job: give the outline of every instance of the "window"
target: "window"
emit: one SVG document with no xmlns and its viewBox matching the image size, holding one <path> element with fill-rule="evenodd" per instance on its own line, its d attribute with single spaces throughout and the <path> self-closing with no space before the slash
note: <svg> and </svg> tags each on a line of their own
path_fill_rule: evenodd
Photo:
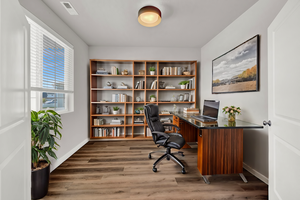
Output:
<svg viewBox="0 0 300 200">
<path fill-rule="evenodd" d="M 72 46 L 66 41 L 45 25 L 40 22 L 38 23 L 30 18 L 27 18 L 30 25 L 30 43 L 31 65 L 31 110 L 38 110 L 50 108 L 60 113 L 72 112 L 74 110 L 73 106 L 74 102 L 74 60 L 74 51 Z"/>
</svg>

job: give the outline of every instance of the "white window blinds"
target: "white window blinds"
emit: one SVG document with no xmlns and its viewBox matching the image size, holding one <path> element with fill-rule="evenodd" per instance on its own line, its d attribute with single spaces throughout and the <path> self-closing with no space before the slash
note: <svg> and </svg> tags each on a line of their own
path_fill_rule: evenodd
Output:
<svg viewBox="0 0 300 200">
<path fill-rule="evenodd" d="M 72 112 L 74 108 L 74 52 L 73 47 L 56 33 L 41 22 L 37 21 L 37 22 L 27 17 L 27 19 L 30 25 L 30 43 L 31 65 L 31 110 L 52 109 L 60 113 Z"/>
<path fill-rule="evenodd" d="M 60 92 L 69 93 L 74 91 L 73 65 L 74 53 L 73 48 L 69 46 L 57 38 L 49 32 L 33 21 L 28 18 L 28 20 L 31 26 L 31 68 L 31 86 L 32 90 L 42 91 L 49 92 Z"/>
</svg>

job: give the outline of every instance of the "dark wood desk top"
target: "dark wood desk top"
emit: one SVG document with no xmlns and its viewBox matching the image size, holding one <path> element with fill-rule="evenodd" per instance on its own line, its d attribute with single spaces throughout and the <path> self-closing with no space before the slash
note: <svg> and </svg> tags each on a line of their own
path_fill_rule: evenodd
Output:
<svg viewBox="0 0 300 200">
<path fill-rule="evenodd" d="M 201 114 L 197 114 L 175 113 L 170 113 L 190 124 L 194 126 L 199 129 L 232 129 L 239 128 L 243 129 L 258 128 L 264 128 L 262 127 L 264 126 L 242 121 L 241 120 L 237 120 L 234 122 L 228 122 L 228 119 L 226 118 L 219 117 L 217 121 L 215 122 L 207 122 L 205 123 L 197 120 L 191 117 L 193 115 L 199 115 Z"/>
</svg>

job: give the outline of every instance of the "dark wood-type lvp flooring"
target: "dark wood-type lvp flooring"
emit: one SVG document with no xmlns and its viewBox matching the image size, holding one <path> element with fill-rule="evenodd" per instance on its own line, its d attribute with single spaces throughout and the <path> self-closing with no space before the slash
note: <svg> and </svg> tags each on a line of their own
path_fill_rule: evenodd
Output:
<svg viewBox="0 0 300 200">
<path fill-rule="evenodd" d="M 51 173 L 50 178 L 50 183 L 48 195 L 43 199 L 47 200 L 54 199 L 90 200 L 109 199 L 121 199 L 125 200 L 134 199 L 138 200 L 145 199 L 176 199 L 180 200 L 187 199 L 268 199 L 268 186 L 248 172 L 244 169 L 244 174 L 248 180 L 248 183 L 244 183 L 238 175 L 225 175 L 209 176 L 210 185 L 205 184 L 197 168 L 197 149 L 183 149 L 185 156 L 175 155 L 186 165 L 187 174 L 181 174 L 181 169 L 178 165 L 171 161 L 163 160 L 158 167 L 158 172 L 154 173 L 152 170 L 152 164 L 162 153 L 153 154 L 152 159 L 148 159 L 148 153 L 158 149 L 153 143 L 153 141 L 116 141 L 106 142 L 102 141 L 100 142 L 89 142 Z"/>
</svg>

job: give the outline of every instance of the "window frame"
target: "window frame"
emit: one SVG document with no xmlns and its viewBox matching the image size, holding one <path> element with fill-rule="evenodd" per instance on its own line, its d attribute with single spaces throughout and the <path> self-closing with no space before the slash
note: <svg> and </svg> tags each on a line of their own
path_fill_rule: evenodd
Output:
<svg viewBox="0 0 300 200">
<path fill-rule="evenodd" d="M 73 83 L 70 89 L 66 90 L 52 89 L 43 88 L 39 87 L 31 87 L 31 84 L 30 86 L 31 96 L 33 92 L 37 93 L 34 95 L 36 99 L 35 103 L 31 103 L 31 111 L 34 107 L 35 110 L 44 110 L 47 108 L 43 108 L 43 92 L 52 93 L 61 93 L 65 94 L 65 109 L 61 110 L 56 110 L 56 112 L 60 114 L 64 114 L 74 112 L 74 89 L 75 85 L 74 76 L 74 58 L 75 60 L 74 54 L 75 54 L 73 45 L 71 44 L 61 36 L 43 22 L 32 14 L 28 10 L 24 9 L 27 20 L 29 19 L 47 31 L 58 40 L 63 43 L 70 48 L 72 54 L 71 63 L 70 67 L 72 68 L 71 72 L 68 73 L 72 73 L 72 83 Z M 31 52 L 31 45 L 29 49 Z"/>
</svg>

